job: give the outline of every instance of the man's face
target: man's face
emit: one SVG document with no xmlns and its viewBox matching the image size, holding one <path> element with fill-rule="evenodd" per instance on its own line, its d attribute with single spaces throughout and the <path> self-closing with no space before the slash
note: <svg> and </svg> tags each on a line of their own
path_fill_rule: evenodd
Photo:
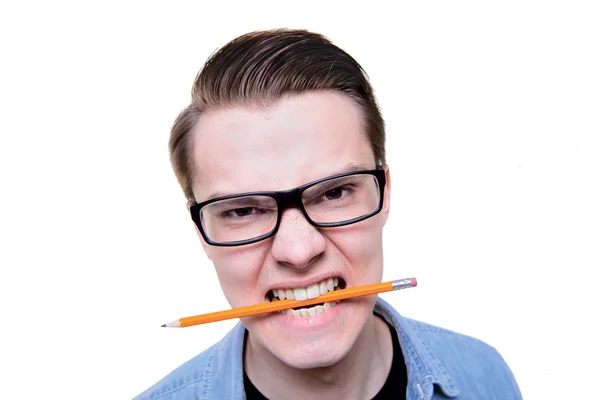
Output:
<svg viewBox="0 0 600 400">
<path fill-rule="evenodd" d="M 196 169 L 193 185 L 195 199 L 200 202 L 217 193 L 222 195 L 258 191 L 286 190 L 360 166 L 364 169 L 376 169 L 375 159 L 364 133 L 361 111 L 351 99 L 344 95 L 330 92 L 313 92 L 283 99 L 268 110 L 237 107 L 213 110 L 203 115 L 195 127 L 192 154 Z M 382 231 L 389 209 L 389 173 L 386 166 L 387 184 L 382 212 L 368 219 L 348 226 L 332 228 L 316 228 L 307 221 L 299 209 L 289 208 L 283 212 L 280 227 L 275 236 L 253 244 L 235 247 L 214 247 L 203 243 L 207 255 L 213 262 L 225 296 L 233 308 L 270 301 L 269 291 L 305 288 L 336 277 L 346 288 L 381 282 L 383 268 Z M 344 300 L 315 316 L 295 316 L 279 313 L 248 317 L 241 320 L 250 333 L 250 341 L 253 346 L 261 346 L 288 365 L 298 368 L 316 368 L 334 364 L 347 354 L 372 314 L 375 296 Z"/>
</svg>

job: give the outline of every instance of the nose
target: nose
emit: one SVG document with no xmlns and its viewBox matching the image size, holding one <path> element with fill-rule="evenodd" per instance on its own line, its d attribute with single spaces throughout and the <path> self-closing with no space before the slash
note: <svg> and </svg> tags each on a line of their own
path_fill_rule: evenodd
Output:
<svg viewBox="0 0 600 400">
<path fill-rule="evenodd" d="M 326 242 L 325 238 L 320 231 L 309 223 L 299 209 L 291 208 L 285 210 L 282 214 L 280 225 L 277 232 L 274 237 L 271 250 L 273 258 L 278 262 L 283 265 L 301 270 L 309 268 L 312 265 L 324 254 L 326 247 Z"/>
</svg>

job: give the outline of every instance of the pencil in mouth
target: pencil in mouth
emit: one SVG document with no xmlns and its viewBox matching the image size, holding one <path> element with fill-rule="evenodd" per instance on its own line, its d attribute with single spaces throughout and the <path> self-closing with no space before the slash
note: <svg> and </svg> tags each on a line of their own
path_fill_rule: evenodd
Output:
<svg viewBox="0 0 600 400">
<path fill-rule="evenodd" d="M 322 295 L 334 291 L 343 289 L 347 286 L 345 282 L 342 278 L 336 277 L 332 277 L 306 287 L 274 289 L 268 292 L 267 297 L 270 302 L 274 302 L 282 300 L 304 300 L 317 298 Z M 302 316 L 313 316 L 318 314 L 337 304 L 337 302 L 322 303 L 298 307 L 291 309 L 279 311 L 282 313 L 297 317 Z"/>
<path fill-rule="evenodd" d="M 239 318 L 273 312 L 278 312 L 297 317 L 314 316 L 323 312 L 339 302 L 340 300 L 411 288 L 417 286 L 417 278 L 407 278 L 350 288 L 346 288 L 346 284 L 344 280 L 338 277 L 333 277 L 330 282 L 329 278 L 316 284 L 312 284 L 305 288 L 299 288 L 289 289 L 294 294 L 287 298 L 288 289 L 276 289 L 269 291 L 266 296 L 267 303 L 258 304 L 205 314 L 182 318 L 162 325 L 162 327 L 185 327 L 235 318 Z M 296 305 L 298 301 L 306 301 L 301 307 L 289 309 L 290 304 Z M 330 301 L 319 304 L 316 300 L 322 296 Z M 321 294 L 322 283 L 324 283 L 323 294 Z M 282 304 L 276 303 L 283 300 Z M 338 290 L 338 293 L 333 293 Z"/>
</svg>

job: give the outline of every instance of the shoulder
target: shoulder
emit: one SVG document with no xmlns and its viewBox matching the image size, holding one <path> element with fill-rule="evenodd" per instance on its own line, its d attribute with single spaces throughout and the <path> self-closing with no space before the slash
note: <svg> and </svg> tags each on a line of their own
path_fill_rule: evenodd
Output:
<svg viewBox="0 0 600 400">
<path fill-rule="evenodd" d="M 409 389 L 415 398 L 421 398 L 426 394 L 429 399 L 433 393 L 443 392 L 447 396 L 459 399 L 514 400 L 522 400 L 519 388 L 512 372 L 503 358 L 495 348 L 476 338 L 402 316 L 386 301 L 378 299 L 374 311 L 393 325 L 396 329 L 411 381 Z"/>
<path fill-rule="evenodd" d="M 481 340 L 443 328 L 407 318 L 403 318 L 405 322 L 418 337 L 423 351 L 431 356 L 431 360 L 436 363 L 441 371 L 449 376 L 460 391 L 462 397 L 470 398 L 474 395 L 488 395 L 492 394 L 499 399 L 521 399 L 520 391 L 513 374 L 506 362 L 497 349 Z"/>
<path fill-rule="evenodd" d="M 218 343 L 211 347 L 180 366 L 149 388 L 137 396 L 134 400 L 163 400 L 180 398 L 183 391 L 203 392 L 203 383 L 205 383 L 209 377 L 211 366 L 215 359 Z"/>
<path fill-rule="evenodd" d="M 134 398 L 134 400 L 156 400 L 197 399 L 214 398 L 213 390 L 216 380 L 225 379 L 232 379 L 232 363 L 237 357 L 237 349 L 239 342 L 243 345 L 243 330 L 242 326 L 237 326 L 217 343 L 175 369 L 155 384 Z"/>
</svg>

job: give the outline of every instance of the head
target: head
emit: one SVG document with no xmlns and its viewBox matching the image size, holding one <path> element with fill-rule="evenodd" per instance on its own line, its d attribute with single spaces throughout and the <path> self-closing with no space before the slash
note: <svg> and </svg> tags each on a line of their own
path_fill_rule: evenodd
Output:
<svg viewBox="0 0 600 400">
<path fill-rule="evenodd" d="M 389 210 L 390 178 L 385 159 L 385 141 L 384 124 L 366 74 L 354 59 L 321 35 L 298 30 L 275 30 L 246 34 L 232 41 L 211 56 L 194 81 L 191 104 L 176 118 L 169 143 L 172 165 L 196 221 L 196 230 L 207 255 L 213 262 L 223 291 L 232 308 L 275 300 L 274 293 L 281 297 L 322 282 L 321 291 L 337 279 L 339 287 L 352 287 L 381 281 L 383 268 L 382 232 Z M 363 297 L 316 310 L 272 314 L 246 318 L 242 321 L 249 332 L 249 341 L 288 365 L 298 368 L 324 367 L 335 363 L 348 353 L 372 316 L 375 297 Z M 331 217 L 333 207 L 358 192 L 363 191 L 362 204 L 378 204 L 377 212 L 358 222 L 339 226 L 322 226 L 328 221 L 316 207 L 326 208 Z M 237 203 L 216 201 L 200 209 L 196 204 L 225 196 L 256 192 L 285 191 L 342 173 L 378 169 L 373 175 L 352 175 L 312 187 L 283 196 L 275 195 L 238 199 Z M 280 222 L 273 233 L 275 222 L 266 230 L 248 231 L 246 225 L 252 218 Z M 304 209 L 293 203 L 282 209 L 281 199 L 294 199 L 304 205 Z M 222 218 L 229 218 L 219 231 L 215 218 Z M 263 238 L 253 242 L 238 242 L 259 235 Z M 386 182 L 382 196 L 378 189 L 378 182 Z M 376 174 L 384 175 L 384 180 L 377 181 Z M 223 246 L 219 241 L 236 241 Z M 310 311 L 320 314 L 302 316 Z M 346 220 L 335 216 L 331 221 Z M 323 196 L 314 201 L 315 193 Z"/>
</svg>

